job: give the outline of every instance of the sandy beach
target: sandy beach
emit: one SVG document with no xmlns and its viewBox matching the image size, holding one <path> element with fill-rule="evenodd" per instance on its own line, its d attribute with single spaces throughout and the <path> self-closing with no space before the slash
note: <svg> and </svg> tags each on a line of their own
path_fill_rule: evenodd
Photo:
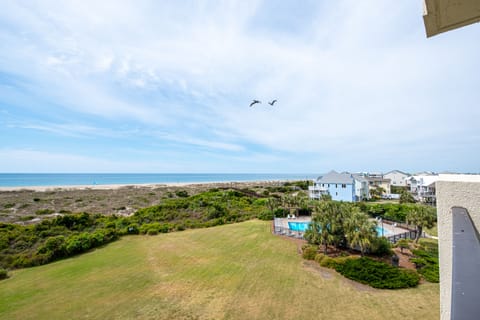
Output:
<svg viewBox="0 0 480 320">
<path fill-rule="evenodd" d="M 279 185 L 283 183 L 282 181 L 250 181 L 248 182 L 170 183 L 154 184 L 122 184 L 98 185 L 50 186 L 8 187 L 0 187 L 0 222 L 28 223 L 54 215 L 72 212 L 84 212 L 106 214 L 131 215 L 138 209 L 159 204 L 164 199 L 176 197 L 178 191 L 186 191 L 190 196 L 214 188 L 255 188 L 261 191 L 263 187 Z"/>
<path fill-rule="evenodd" d="M 0 187 L 0 192 L 5 191 L 22 191 L 26 190 L 38 192 L 54 191 L 77 190 L 112 190 L 131 187 L 132 188 L 147 188 L 172 187 L 179 187 L 191 185 L 206 184 L 204 183 L 198 183 L 192 182 L 190 183 L 173 183 L 151 184 L 119 184 L 97 185 L 75 185 L 53 186 L 32 186 L 10 187 Z M 217 184 L 214 182 L 210 184 Z"/>
<path fill-rule="evenodd" d="M 147 188 L 152 189 L 170 187 L 195 187 L 202 186 L 219 187 L 217 186 L 226 187 L 226 186 L 247 187 L 253 185 L 277 185 L 290 180 L 281 181 L 271 180 L 269 181 L 235 181 L 227 182 L 223 181 L 209 182 L 173 182 L 153 184 L 148 183 L 144 184 L 108 184 L 74 185 L 43 186 L 26 186 L 4 187 L 0 187 L 0 192 L 19 191 L 33 191 L 38 192 L 61 191 L 88 190 L 114 190 L 122 188 Z"/>
</svg>

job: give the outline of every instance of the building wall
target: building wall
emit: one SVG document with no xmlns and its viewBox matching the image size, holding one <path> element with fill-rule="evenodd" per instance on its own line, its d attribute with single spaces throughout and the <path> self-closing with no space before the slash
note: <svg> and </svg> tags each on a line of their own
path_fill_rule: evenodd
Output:
<svg viewBox="0 0 480 320">
<path fill-rule="evenodd" d="M 452 288 L 453 234 L 452 227 L 452 207 L 456 206 L 465 208 L 469 213 L 474 223 L 477 230 L 480 230 L 480 176 L 460 175 L 441 175 L 440 180 L 436 182 L 437 209 L 438 221 L 439 248 L 440 270 L 440 295 L 441 319 L 444 320 L 450 319 Z"/>
<path fill-rule="evenodd" d="M 331 194 L 332 200 L 341 201 L 353 202 L 354 200 L 354 192 L 353 185 L 351 184 L 346 184 L 344 189 L 343 187 L 342 189 L 342 184 L 332 184 L 332 183 L 327 186 L 330 196 Z"/>
<path fill-rule="evenodd" d="M 355 180 L 354 187 L 355 192 L 354 194 L 356 198 L 355 200 L 357 201 L 361 201 L 364 198 L 369 198 L 369 195 L 368 182 L 362 182 L 358 180 Z"/>
<path fill-rule="evenodd" d="M 405 177 L 406 179 L 407 175 L 397 172 L 390 172 L 392 173 L 385 174 L 384 177 L 386 179 L 390 179 L 391 181 L 391 183 L 389 183 L 393 186 L 406 186 Z"/>
</svg>

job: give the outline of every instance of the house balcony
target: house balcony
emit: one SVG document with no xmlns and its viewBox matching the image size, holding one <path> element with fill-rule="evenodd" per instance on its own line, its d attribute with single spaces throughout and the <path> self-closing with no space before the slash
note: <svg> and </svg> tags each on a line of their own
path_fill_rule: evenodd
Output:
<svg viewBox="0 0 480 320">
<path fill-rule="evenodd" d="M 321 195 L 328 194 L 328 189 L 327 187 L 315 186 L 309 186 L 308 191 L 309 189 L 309 195 L 310 199 L 320 199 L 321 197 Z"/>
</svg>

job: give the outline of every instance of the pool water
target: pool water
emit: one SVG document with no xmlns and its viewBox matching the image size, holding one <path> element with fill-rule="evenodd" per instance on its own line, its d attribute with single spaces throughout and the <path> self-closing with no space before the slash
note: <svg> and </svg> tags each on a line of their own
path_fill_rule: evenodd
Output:
<svg viewBox="0 0 480 320">
<path fill-rule="evenodd" d="M 297 231 L 301 231 L 303 232 L 307 230 L 310 224 L 310 222 L 288 222 L 289 228 L 290 230 Z"/>
<path fill-rule="evenodd" d="M 308 228 L 310 224 L 310 222 L 288 222 L 289 229 L 293 231 L 296 231 L 305 232 Z M 385 229 L 380 226 L 376 226 L 376 231 L 378 236 L 387 236 L 391 235 L 391 232 L 386 229 Z M 383 229 L 383 234 L 382 232 Z"/>
</svg>

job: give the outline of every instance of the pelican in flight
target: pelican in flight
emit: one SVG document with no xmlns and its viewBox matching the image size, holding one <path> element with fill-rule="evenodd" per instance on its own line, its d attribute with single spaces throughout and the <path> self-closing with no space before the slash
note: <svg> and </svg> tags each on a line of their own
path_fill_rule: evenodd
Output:
<svg viewBox="0 0 480 320">
<path fill-rule="evenodd" d="M 251 107 L 256 104 L 259 103 L 261 103 L 261 101 L 257 100 L 253 100 L 250 105 L 250 107 Z"/>
</svg>

